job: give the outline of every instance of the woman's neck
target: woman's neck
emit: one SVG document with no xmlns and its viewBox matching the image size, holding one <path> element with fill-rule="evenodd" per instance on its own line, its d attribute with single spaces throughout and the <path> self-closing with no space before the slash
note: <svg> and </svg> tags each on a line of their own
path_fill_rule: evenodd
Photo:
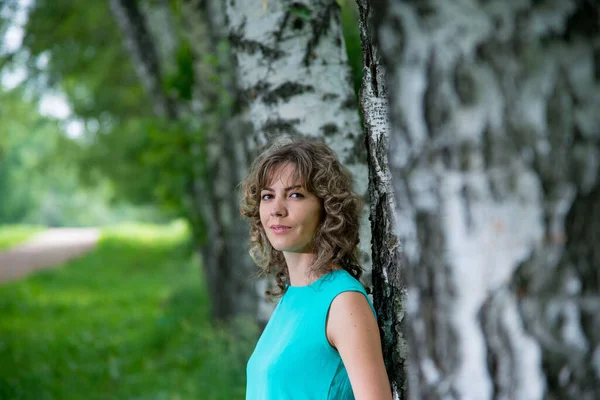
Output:
<svg viewBox="0 0 600 400">
<path fill-rule="evenodd" d="M 290 280 L 290 286 L 305 286 L 310 284 L 315 281 L 319 277 L 310 276 L 309 272 L 310 266 L 313 262 L 316 255 L 313 253 L 300 253 L 284 252 L 284 256 L 288 269 Z"/>
<path fill-rule="evenodd" d="M 290 286 L 305 286 L 309 285 L 321 277 L 323 275 L 315 275 L 310 271 L 310 267 L 314 260 L 316 255 L 312 253 L 292 253 L 284 252 L 284 256 L 288 269 L 290 280 Z M 331 270 L 343 269 L 340 265 L 330 264 Z"/>
</svg>

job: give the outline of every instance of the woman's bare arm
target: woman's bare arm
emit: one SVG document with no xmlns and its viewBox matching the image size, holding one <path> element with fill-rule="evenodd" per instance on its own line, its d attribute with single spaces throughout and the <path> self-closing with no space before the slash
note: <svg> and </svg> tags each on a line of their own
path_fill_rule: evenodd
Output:
<svg viewBox="0 0 600 400">
<path fill-rule="evenodd" d="M 326 330 L 328 340 L 339 352 L 348 374 L 356 400 L 391 400 L 392 396 L 389 381 L 383 360 L 379 330 L 375 317 L 366 297 L 361 292 L 343 292 L 334 299 L 330 307 Z"/>
</svg>

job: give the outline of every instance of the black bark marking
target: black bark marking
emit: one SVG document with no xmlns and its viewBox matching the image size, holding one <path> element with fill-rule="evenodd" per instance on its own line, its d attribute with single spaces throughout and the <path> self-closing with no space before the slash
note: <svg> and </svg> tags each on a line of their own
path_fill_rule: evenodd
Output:
<svg viewBox="0 0 600 400">
<path fill-rule="evenodd" d="M 332 18 L 339 19 L 339 13 L 340 7 L 336 1 L 331 1 L 328 5 L 323 8 L 322 12 L 317 15 L 315 15 L 310 19 L 312 34 L 306 46 L 303 62 L 307 68 L 310 64 L 311 60 L 316 57 L 314 50 L 318 44 L 322 36 L 329 32 L 331 25 Z"/>
<path fill-rule="evenodd" d="M 270 119 L 266 121 L 262 127 L 262 130 L 267 138 L 267 139 L 271 139 L 278 136 L 283 134 L 294 135 L 302 135 L 294 126 L 301 122 L 299 119 L 286 119 L 278 118 L 276 119 Z"/>
<path fill-rule="evenodd" d="M 332 123 L 328 123 L 323 125 L 320 129 L 324 136 L 327 137 L 333 136 L 339 132 L 338 126 L 336 124 Z"/>
<path fill-rule="evenodd" d="M 565 222 L 565 229 L 567 233 L 567 238 L 578 238 L 587 246 L 576 246 L 567 242 L 567 250 L 569 253 L 569 257 L 573 262 L 582 283 L 582 292 L 588 294 L 596 294 L 600 293 L 600 260 L 600 234 L 598 228 L 598 224 L 600 224 L 600 185 L 597 183 L 594 190 L 587 195 L 581 195 L 577 196 Z"/>
<path fill-rule="evenodd" d="M 472 191 L 467 184 L 464 184 L 460 192 L 463 207 L 464 221 L 467 232 L 471 233 L 473 226 L 473 218 L 472 213 L 473 199 L 473 195 Z"/>
<path fill-rule="evenodd" d="M 535 254 L 519 266 L 514 275 L 511 284 L 517 290 L 521 300 L 527 301 L 529 313 L 522 312 L 526 329 L 540 344 L 542 351 L 542 365 L 547 381 L 546 397 L 556 399 L 569 398 L 590 399 L 600 398 L 600 392 L 594 367 L 593 352 L 600 344 L 599 318 L 597 297 L 600 292 L 600 273 L 597 267 L 600 262 L 600 239 L 597 227 L 600 222 L 600 185 L 598 183 L 589 194 L 577 194 L 565 220 L 565 238 L 548 238 L 548 248 L 552 249 L 561 244 L 553 244 L 552 240 L 564 241 L 564 249 L 561 257 L 555 265 L 549 265 L 545 257 Z M 551 308 L 554 315 L 567 301 L 576 304 L 580 314 L 578 323 L 590 350 L 586 351 L 576 347 L 565 341 L 561 333 L 564 322 L 561 318 L 549 318 L 548 312 Z M 581 286 L 576 293 L 565 292 L 564 277 L 576 278 Z M 546 253 L 545 248 L 540 251 Z"/>
<path fill-rule="evenodd" d="M 481 139 L 482 143 L 482 147 L 484 166 L 486 170 L 493 166 L 493 155 L 494 143 L 493 136 L 489 122 L 483 131 Z"/>
<path fill-rule="evenodd" d="M 351 94 L 342 102 L 341 107 L 343 109 L 352 109 L 352 110 L 356 108 L 356 99 L 354 94 Z"/>
<path fill-rule="evenodd" d="M 262 43 L 253 40 L 245 39 L 240 33 L 236 33 L 232 32 L 229 36 L 229 40 L 233 48 L 237 49 L 236 50 L 245 52 L 249 54 L 254 54 L 261 50 L 264 57 L 272 61 L 280 58 L 286 54 L 283 51 L 276 48 L 266 46 Z"/>
<path fill-rule="evenodd" d="M 242 98 L 248 101 L 252 101 L 260 97 L 269 90 L 270 84 L 263 80 L 259 81 L 253 86 L 243 91 Z"/>
<path fill-rule="evenodd" d="M 334 93 L 326 93 L 322 95 L 321 99 L 324 101 L 328 101 L 337 99 L 339 96 L 338 94 Z"/>
<path fill-rule="evenodd" d="M 492 294 L 483 304 L 477 315 L 480 327 L 483 333 L 484 342 L 486 349 L 486 362 L 488 371 L 493 385 L 490 399 L 497 399 L 503 394 L 508 395 L 504 393 L 500 384 L 502 380 L 500 375 L 505 373 L 506 364 L 502 364 L 501 356 L 506 357 L 506 348 L 510 348 L 511 343 L 507 339 L 505 330 L 499 324 L 500 313 L 504 310 L 499 310 L 499 304 L 496 296 L 502 296 L 502 294 Z"/>
<path fill-rule="evenodd" d="M 600 16 L 598 8 L 597 1 L 595 7 L 592 3 L 593 1 L 579 1 L 580 4 L 575 11 L 567 20 L 566 28 L 564 34 L 564 39 L 571 41 L 577 38 L 577 36 L 582 36 L 585 38 L 594 38 L 600 31 Z"/>
<path fill-rule="evenodd" d="M 594 51 L 593 55 L 594 63 L 594 77 L 597 82 L 600 82 L 600 48 L 596 48 Z"/>
<path fill-rule="evenodd" d="M 467 105 L 471 105 L 475 104 L 477 97 L 475 80 L 471 69 L 462 61 L 460 61 L 454 70 L 454 84 L 457 95 L 462 104 Z"/>
<path fill-rule="evenodd" d="M 439 154 L 441 161 L 444 166 L 445 167 L 449 169 L 455 169 L 456 167 L 454 164 L 454 155 L 452 149 L 449 148 L 449 146 L 444 146 L 444 147 L 440 149 Z M 436 158 L 437 158 L 434 153 L 430 153 L 431 164 L 432 163 L 434 163 Z"/>
<path fill-rule="evenodd" d="M 304 26 L 304 22 L 302 19 L 298 18 L 297 18 L 293 21 L 292 25 L 292 29 L 295 30 L 302 30 Z"/>
<path fill-rule="evenodd" d="M 285 102 L 286 101 L 293 97 L 301 94 L 310 92 L 314 92 L 314 87 L 311 85 L 303 85 L 298 83 L 292 82 L 286 82 L 271 91 L 267 93 L 262 97 L 262 101 L 267 104 L 274 104 L 281 100 Z"/>
<path fill-rule="evenodd" d="M 500 180 L 501 178 L 493 175 L 488 177 L 488 181 L 487 179 L 489 191 L 492 197 L 492 198 L 495 202 L 499 202 L 502 201 L 505 196 L 504 195 Z"/>
<path fill-rule="evenodd" d="M 307 5 L 300 2 L 294 2 L 287 6 L 287 9 L 281 22 L 278 27 L 276 32 L 274 36 L 278 43 L 281 39 L 287 25 L 288 25 L 288 21 L 292 20 L 291 27 L 292 31 L 298 31 L 304 29 L 306 23 L 310 21 L 312 17 L 312 11 Z"/>
<path fill-rule="evenodd" d="M 411 331 L 411 342 L 415 344 L 413 351 L 424 352 L 418 355 L 418 359 L 431 358 L 444 377 L 455 369 L 460 359 L 458 355 L 458 339 L 449 317 L 456 294 L 456 289 L 453 285 L 451 267 L 447 265 L 444 256 L 446 245 L 446 240 L 440 225 L 440 216 L 435 213 L 417 211 L 415 218 L 421 257 L 416 265 L 409 265 L 406 271 L 406 280 L 412 283 L 414 287 L 420 289 L 419 303 L 420 309 L 415 315 L 425 326 L 426 337 L 420 332 Z M 422 393 L 422 398 L 439 398 L 444 396 L 432 396 L 436 388 L 431 387 Z M 414 324 L 410 324 L 409 329 L 414 328 Z M 453 391 L 452 387 L 446 390 Z"/>
<path fill-rule="evenodd" d="M 380 55 L 382 63 L 388 71 L 393 71 L 396 66 L 396 59 L 403 56 L 406 43 L 406 30 L 401 17 L 395 14 L 389 15 L 385 15 L 379 12 L 374 12 L 372 27 L 378 27 L 384 24 L 388 26 L 397 35 L 394 39 L 393 43 L 385 43 L 386 47 L 385 46 L 386 51 L 382 51 Z M 381 9 L 389 9 L 387 4 L 390 0 L 370 0 L 374 2 L 371 5 L 374 10 Z M 377 35 L 375 35 L 375 44 L 381 51 L 383 48 L 378 41 Z"/>
<path fill-rule="evenodd" d="M 548 129 L 548 138 L 550 146 L 550 152 L 547 154 L 540 154 L 540 161 L 544 165 L 546 173 L 555 180 L 560 180 L 567 177 L 571 173 L 570 168 L 571 150 L 573 135 L 573 125 L 570 117 L 573 113 L 572 99 L 568 91 L 566 72 L 560 70 L 557 77 L 554 91 L 547 104 L 546 113 L 546 117 Z"/>
<path fill-rule="evenodd" d="M 473 145 L 469 142 L 464 142 L 460 144 L 459 151 L 459 169 L 462 171 L 469 171 L 472 167 L 472 155 L 474 152 Z"/>
<path fill-rule="evenodd" d="M 277 30 L 274 35 L 276 42 L 280 42 L 284 30 L 288 20 L 289 20 L 290 14 L 289 12 L 286 12 Z"/>
<path fill-rule="evenodd" d="M 342 162 L 347 165 L 364 164 L 367 159 L 367 152 L 365 142 L 365 135 L 361 134 L 354 134 L 350 132 L 346 134 L 346 138 L 354 142 L 352 149 L 354 149 L 348 155 Z"/>
<path fill-rule="evenodd" d="M 440 90 L 443 80 L 442 72 L 437 69 L 437 58 L 433 50 L 428 58 L 427 67 L 427 88 L 423 97 L 423 107 L 424 117 L 429 137 L 433 138 L 439 134 L 442 127 L 448 121 L 451 111 L 445 94 Z"/>
<path fill-rule="evenodd" d="M 435 15 L 436 11 L 435 6 L 434 6 L 428 2 L 422 2 L 418 1 L 414 3 L 414 6 L 418 15 L 421 19 L 426 19 Z"/>
</svg>

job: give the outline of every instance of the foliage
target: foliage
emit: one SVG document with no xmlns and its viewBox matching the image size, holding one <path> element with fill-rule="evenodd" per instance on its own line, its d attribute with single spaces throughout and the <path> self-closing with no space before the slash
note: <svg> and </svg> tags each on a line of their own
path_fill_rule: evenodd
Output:
<svg viewBox="0 0 600 400">
<path fill-rule="evenodd" d="M 257 338 L 258 328 L 246 321 L 239 321 L 231 331 L 209 323 L 208 295 L 195 258 L 190 256 L 188 231 L 180 222 L 166 227 L 143 225 L 126 225 L 105 229 L 97 251 L 57 269 L 41 272 L 27 279 L 0 287 L 0 398 L 23 399 L 176 399 L 240 399 L 244 397 L 245 363 Z"/>
<path fill-rule="evenodd" d="M 133 115 L 146 116 L 151 115 L 151 108 L 138 81 L 122 41 L 121 35 L 105 1 L 95 2 L 64 0 L 36 0 L 31 8 L 25 30 L 22 51 L 29 52 L 28 69 L 31 77 L 43 76 L 49 87 L 58 87 L 65 92 L 76 115 L 86 120 L 90 118 L 96 120 L 101 124 L 108 124 Z"/>
<path fill-rule="evenodd" d="M 150 207 L 134 207 L 114 200 L 114 188 L 103 176 L 95 177 L 93 188 L 81 188 L 76 159 L 80 156 L 80 145 L 64 135 L 60 123 L 53 119 L 39 115 L 34 99 L 27 99 L 23 90 L 17 89 L 10 92 L 0 92 L 0 101 L 3 106 L 0 110 L 0 188 L 0 223 L 23 223 L 52 226 L 63 226 L 102 225 L 122 219 L 142 218 L 153 221 L 160 221 L 162 216 Z"/>
<path fill-rule="evenodd" d="M 53 160 L 68 157 L 79 173 L 67 179 L 75 185 L 98 186 L 98 181 L 105 180 L 101 190 L 114 201 L 125 201 L 140 205 L 155 204 L 173 215 L 186 217 L 195 226 L 194 232 L 202 232 L 202 221 L 198 220 L 198 213 L 190 209 L 190 193 L 196 179 L 206 179 L 202 156 L 205 152 L 205 131 L 218 129 L 215 119 L 227 119 L 231 112 L 232 102 L 223 86 L 229 78 L 224 76 L 195 76 L 194 62 L 214 63 L 212 70 L 222 74 L 226 68 L 219 68 L 220 54 L 207 54 L 196 60 L 190 43 L 185 38 L 181 21 L 181 0 L 171 0 L 169 4 L 173 12 L 177 43 L 173 62 L 166 62 L 175 67 L 162 77 L 163 90 L 177 102 L 179 109 L 191 109 L 194 90 L 201 80 L 215 84 L 221 94 L 211 97 L 216 104 L 206 104 L 204 110 L 215 115 L 195 115 L 185 118 L 179 115 L 177 120 L 162 119 L 153 114 L 151 100 L 142 88 L 116 22 L 109 9 L 108 1 L 93 2 L 65 0 L 36 0 L 31 6 L 22 47 L 19 52 L 26 61 L 29 77 L 25 85 L 39 95 L 49 88 L 57 88 L 66 95 L 75 117 L 85 123 L 84 137 L 77 143 L 69 143 L 71 150 L 55 146 L 56 154 Z M 356 5 L 350 0 L 339 0 L 342 10 L 342 21 L 356 89 L 358 90 L 362 68 L 357 23 Z M 14 203 L 22 209 L 11 211 L 11 215 L 37 208 L 31 202 Z M 297 5 L 292 8 L 302 17 L 310 18 L 310 9 Z M 142 7 L 153 5 L 147 0 L 139 3 Z M 88 200 L 79 199 L 79 204 Z M 153 45 L 159 46 L 158 39 Z"/>
<path fill-rule="evenodd" d="M 195 141 L 201 141 L 202 133 L 198 123 L 187 121 L 162 119 L 153 114 L 150 100 L 140 84 L 118 28 L 106 2 L 37 0 L 31 10 L 22 47 L 30 54 L 28 66 L 31 76 L 43 76 L 50 86 L 59 87 L 67 97 L 75 115 L 85 122 L 85 132 L 76 152 L 72 153 L 79 168 L 79 183 L 89 186 L 96 185 L 99 177 L 109 177 L 115 198 L 140 205 L 155 204 L 172 215 L 188 215 L 186 199 L 194 178 L 194 164 L 199 162 L 190 153 Z M 183 103 L 191 100 L 194 81 L 191 50 L 187 42 L 181 38 L 175 56 L 176 69 L 163 78 L 164 91 Z M 38 68 L 40 57 L 48 60 L 43 68 Z"/>
<path fill-rule="evenodd" d="M 10 93 L 0 92 L 0 100 L 3 106 L 0 110 L 0 177 L 0 223 L 13 223 L 25 221 L 36 223 L 52 223 L 51 218 L 46 220 L 31 218 L 33 212 L 42 213 L 43 203 L 50 196 L 58 195 L 61 191 L 74 195 L 70 186 L 68 163 L 55 163 L 51 158 L 60 148 L 67 152 L 69 145 L 56 121 L 41 116 L 37 111 L 34 103 L 23 99 L 22 92 L 14 91 Z"/>
<path fill-rule="evenodd" d="M 23 242 L 28 239 L 35 234 L 44 230 L 44 227 L 39 226 L 17 225 L 0 225 L 0 251 L 13 247 Z"/>
<path fill-rule="evenodd" d="M 351 69 L 353 80 L 353 85 L 357 96 L 362 82 L 363 71 L 362 52 L 358 22 L 358 10 L 356 0 L 338 0 L 341 6 L 341 19 L 344 38 L 346 46 L 346 50 L 348 57 L 348 61 Z"/>
</svg>

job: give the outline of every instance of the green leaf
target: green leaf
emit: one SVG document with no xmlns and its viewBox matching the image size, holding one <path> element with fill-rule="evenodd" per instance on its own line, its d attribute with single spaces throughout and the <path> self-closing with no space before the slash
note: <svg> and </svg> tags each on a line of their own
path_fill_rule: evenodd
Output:
<svg viewBox="0 0 600 400">
<path fill-rule="evenodd" d="M 312 11 L 304 4 L 296 2 L 297 3 L 292 3 L 288 8 L 288 12 L 292 15 L 296 17 L 307 21 L 311 20 L 312 16 Z"/>
</svg>

